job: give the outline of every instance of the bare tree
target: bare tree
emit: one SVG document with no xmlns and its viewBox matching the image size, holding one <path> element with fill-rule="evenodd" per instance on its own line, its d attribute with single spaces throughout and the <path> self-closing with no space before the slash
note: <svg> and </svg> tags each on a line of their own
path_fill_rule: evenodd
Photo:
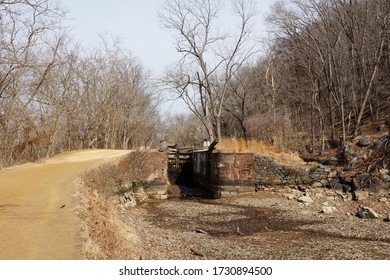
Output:
<svg viewBox="0 0 390 280">
<path fill-rule="evenodd" d="M 164 123 L 163 129 L 164 135 L 162 138 L 170 143 L 177 144 L 181 146 L 195 146 L 199 145 L 204 139 L 204 129 L 202 124 L 197 117 L 193 115 L 177 114 L 179 115 L 169 116 Z"/>
<path fill-rule="evenodd" d="M 1 152 L 2 164 L 9 164 L 21 158 L 36 159 L 36 146 L 46 140 L 37 122 L 39 116 L 35 114 L 35 109 L 39 107 L 39 103 L 42 86 L 52 68 L 58 60 L 58 50 L 62 42 L 61 36 L 56 38 L 53 34 L 60 34 L 60 25 L 63 13 L 59 7 L 47 0 L 38 0 L 28 1 L 21 0 L 17 1 L 0 1 L 0 8 L 0 121 L 1 125 L 0 130 Z"/>
<path fill-rule="evenodd" d="M 362 0 L 336 0 L 332 1 L 312 0 L 277 1 L 269 18 L 275 30 L 273 49 L 274 61 L 279 61 L 278 65 L 284 66 L 276 71 L 281 71 L 282 75 L 278 75 L 277 85 L 283 85 L 279 90 L 279 95 L 286 96 L 286 100 L 290 100 L 292 96 L 301 96 L 303 104 L 309 102 L 298 118 L 309 127 L 311 127 L 312 147 L 320 140 L 321 151 L 324 151 L 326 139 L 345 141 L 348 135 L 354 137 L 358 134 L 362 118 L 370 116 L 374 119 L 385 106 L 379 100 L 384 95 L 386 66 L 387 48 L 389 40 L 388 28 L 389 20 L 389 2 L 381 0 L 366 1 Z"/>
<path fill-rule="evenodd" d="M 251 31 L 255 14 L 255 7 L 254 2 L 241 0 L 233 2 L 232 6 L 238 21 L 238 32 L 221 33 L 218 21 L 222 7 L 221 1 L 215 0 L 190 0 L 184 1 L 174 0 L 164 2 L 160 16 L 162 22 L 165 28 L 173 31 L 176 36 L 176 49 L 182 55 L 181 60 L 168 71 L 164 81 L 175 94 L 177 98 L 182 98 L 189 108 L 202 122 L 210 139 L 222 138 L 221 125 L 221 117 L 227 93 L 229 82 L 243 65 L 255 52 L 255 46 L 251 40 Z"/>
<path fill-rule="evenodd" d="M 0 2 L 0 166 L 13 164 L 17 162 L 31 161 L 66 150 L 93 148 L 121 148 L 126 149 L 139 146 L 150 146 L 154 143 L 158 118 L 157 107 L 154 101 L 154 90 L 148 80 L 148 74 L 138 59 L 122 47 L 119 42 L 104 40 L 103 46 L 94 50 L 83 50 L 72 42 L 61 25 L 63 13 L 53 0 L 17 0 Z"/>
</svg>

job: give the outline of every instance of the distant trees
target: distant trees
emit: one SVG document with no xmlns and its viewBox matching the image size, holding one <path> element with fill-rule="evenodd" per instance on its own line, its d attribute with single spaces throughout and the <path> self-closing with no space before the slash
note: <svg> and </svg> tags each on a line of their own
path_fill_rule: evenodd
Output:
<svg viewBox="0 0 390 280">
<path fill-rule="evenodd" d="M 253 43 L 251 39 L 251 33 L 255 11 L 254 2 L 242 0 L 238 1 L 232 1 L 233 13 L 238 23 L 231 32 L 221 33 L 221 27 L 218 21 L 223 10 L 222 2 L 218 0 L 190 0 L 184 1 L 174 0 L 164 2 L 160 16 L 162 22 L 165 28 L 172 30 L 176 37 L 176 49 L 182 55 L 181 60 L 168 71 L 164 80 L 176 97 L 183 99 L 193 114 L 197 116 L 206 130 L 209 139 L 222 138 L 222 123 L 223 107 L 226 101 L 229 83 L 248 59 L 255 53 Z"/>
<path fill-rule="evenodd" d="M 116 42 L 103 41 L 102 47 L 87 51 L 75 46 L 65 33 L 62 24 L 63 12 L 54 2 L 47 0 L 23 1 L 25 0 L 8 1 L 0 0 L 0 167 L 18 162 L 35 160 L 67 150 L 91 148 L 128 148 L 151 145 L 155 139 L 155 133 L 158 122 L 156 104 L 154 100 L 154 91 L 148 79 L 148 74 L 139 61 Z"/>
<path fill-rule="evenodd" d="M 204 139 L 207 134 L 203 125 L 197 117 L 193 115 L 177 114 L 179 115 L 169 116 L 163 123 L 159 132 L 161 134 L 161 138 L 166 140 L 171 144 L 177 144 L 180 146 L 199 146 Z"/>
<path fill-rule="evenodd" d="M 74 88 L 70 91 L 68 96 L 71 110 L 66 112 L 66 127 L 68 143 L 66 145 L 71 149 L 84 148 L 127 149 L 140 146 L 148 146 L 152 144 L 158 122 L 156 105 L 153 99 L 153 89 L 148 79 L 148 74 L 140 63 L 129 53 L 121 48 L 119 44 L 115 42 L 111 43 L 105 42 L 104 47 L 93 51 L 89 55 L 79 58 L 77 68 L 72 81 Z"/>
</svg>

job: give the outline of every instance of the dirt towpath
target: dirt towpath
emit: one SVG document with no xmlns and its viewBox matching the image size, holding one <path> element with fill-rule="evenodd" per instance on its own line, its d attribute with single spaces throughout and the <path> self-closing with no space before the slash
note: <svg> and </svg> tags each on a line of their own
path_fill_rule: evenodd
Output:
<svg viewBox="0 0 390 280">
<path fill-rule="evenodd" d="M 20 165 L 0 171 L 0 259 L 35 259 L 40 260 L 63 259 L 77 259 L 79 249 L 77 220 L 73 211 L 74 207 L 73 197 L 74 191 L 74 179 L 83 172 L 90 168 L 127 154 L 130 151 L 106 150 L 89 150 L 66 153 L 40 163 Z"/>
</svg>

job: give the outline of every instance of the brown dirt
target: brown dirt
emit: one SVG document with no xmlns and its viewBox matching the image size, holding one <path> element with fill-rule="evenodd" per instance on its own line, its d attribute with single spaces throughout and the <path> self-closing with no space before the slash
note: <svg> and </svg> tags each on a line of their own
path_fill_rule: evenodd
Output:
<svg viewBox="0 0 390 280">
<path fill-rule="evenodd" d="M 344 201 L 335 191 L 324 189 L 312 189 L 307 193 L 315 201 L 307 206 L 294 199 L 289 200 L 285 195 L 293 193 L 300 195 L 298 191 L 284 188 L 277 188 L 273 190 L 214 200 L 199 198 L 172 198 L 167 201 L 150 201 L 138 207 L 128 209 L 122 218 L 130 227 L 136 230 L 141 238 L 144 249 L 139 258 L 144 259 L 229 259 L 245 260 L 250 259 L 323 259 L 390 259 L 390 223 L 384 221 L 390 210 L 390 202 L 380 202 L 377 195 L 372 195 L 364 201 Z M 372 208 L 382 216 L 379 220 L 364 220 L 354 216 L 358 205 L 364 205 Z M 335 207 L 335 212 L 330 214 L 319 213 L 324 204 Z"/>
<path fill-rule="evenodd" d="M 0 171 L 0 259 L 75 259 L 79 258 L 80 243 L 78 235 L 79 229 L 76 216 L 73 210 L 75 206 L 73 201 L 74 187 L 73 180 L 83 172 L 90 168 L 127 154 L 129 151 L 101 150 L 91 150 L 89 151 L 80 151 L 63 154 L 43 162 L 34 164 L 27 164 L 6 169 Z"/>
</svg>

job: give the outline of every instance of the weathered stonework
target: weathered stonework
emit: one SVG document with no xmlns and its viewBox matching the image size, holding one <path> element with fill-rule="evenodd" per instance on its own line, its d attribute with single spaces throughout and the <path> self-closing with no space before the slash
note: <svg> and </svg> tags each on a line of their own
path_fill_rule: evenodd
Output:
<svg viewBox="0 0 390 280">
<path fill-rule="evenodd" d="M 140 176 L 139 180 L 135 181 L 123 182 L 120 190 L 112 197 L 111 202 L 120 206 L 127 207 L 134 206 L 141 203 L 147 199 L 168 199 L 168 157 L 166 152 L 148 151 L 145 157 L 142 170 L 139 171 Z M 122 169 L 130 168 L 128 161 L 122 161 Z"/>
<path fill-rule="evenodd" d="M 193 152 L 193 177 L 195 185 L 208 191 L 211 197 L 216 198 L 238 194 L 238 193 L 255 191 L 255 187 L 253 173 L 253 169 L 254 153 L 212 153 L 207 151 Z"/>
<path fill-rule="evenodd" d="M 264 157 L 256 157 L 254 164 L 254 166 L 256 177 L 256 185 L 267 185 L 271 186 L 278 185 L 316 185 L 313 187 L 320 187 L 324 185 L 331 178 L 337 176 L 332 171 L 330 167 L 325 166 L 321 165 L 317 167 L 308 167 L 294 168 L 276 164 L 275 162 L 268 158 Z"/>
<path fill-rule="evenodd" d="M 193 177 L 195 185 L 207 190 L 212 198 L 216 198 L 234 195 L 241 193 L 258 191 L 267 186 L 281 186 L 292 185 L 296 186 L 303 185 L 305 186 L 320 187 L 326 186 L 330 180 L 337 176 L 337 173 L 333 172 L 330 167 L 321 165 L 314 167 L 307 167 L 293 168 L 277 164 L 270 158 L 260 156 L 256 156 L 252 153 L 211 153 L 206 150 L 201 152 L 194 152 L 193 157 Z"/>
</svg>

